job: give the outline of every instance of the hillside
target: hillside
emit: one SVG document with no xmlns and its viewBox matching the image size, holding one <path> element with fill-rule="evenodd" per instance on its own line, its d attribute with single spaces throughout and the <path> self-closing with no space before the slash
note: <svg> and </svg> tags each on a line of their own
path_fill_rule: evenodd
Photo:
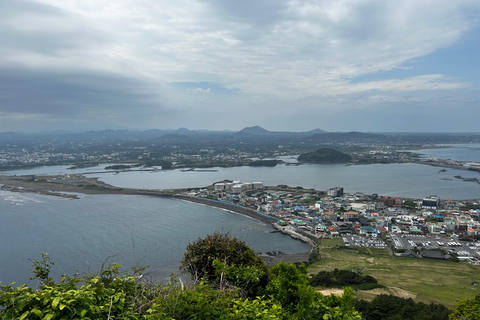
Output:
<svg viewBox="0 0 480 320">
<path fill-rule="evenodd" d="M 334 149 L 327 148 L 323 148 L 312 152 L 301 154 L 298 158 L 298 162 L 313 163 L 346 163 L 352 161 L 352 157 L 349 155 Z"/>
</svg>

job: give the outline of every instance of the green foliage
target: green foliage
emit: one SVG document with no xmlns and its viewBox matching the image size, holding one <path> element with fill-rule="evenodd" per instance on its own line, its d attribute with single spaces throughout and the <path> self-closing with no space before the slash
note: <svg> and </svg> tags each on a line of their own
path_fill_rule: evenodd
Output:
<svg viewBox="0 0 480 320">
<path fill-rule="evenodd" d="M 230 235 L 217 232 L 212 235 L 209 235 L 204 238 L 200 238 L 196 241 L 188 244 L 181 263 L 182 270 L 190 274 L 193 280 L 203 279 L 211 284 L 216 284 L 224 287 L 228 284 L 242 288 L 248 296 L 252 297 L 256 296 L 259 290 L 267 285 L 269 281 L 269 271 L 264 261 L 250 248 L 245 243 Z"/>
<path fill-rule="evenodd" d="M 313 152 L 307 153 L 302 154 L 297 158 L 299 162 L 316 163 L 343 163 L 352 161 L 352 157 L 349 155 L 337 150 L 328 148 L 323 148 Z"/>
<path fill-rule="evenodd" d="M 404 200 L 403 206 L 407 208 L 412 210 L 416 208 L 418 206 L 411 200 L 406 200 L 405 202 Z"/>
<path fill-rule="evenodd" d="M 425 221 L 425 222 L 434 223 L 444 222 L 444 219 L 443 218 L 433 217 L 428 217 Z"/>
<path fill-rule="evenodd" d="M 40 280 L 36 290 L 25 285 L 18 287 L 4 285 L 0 287 L 0 319 L 39 319 L 46 320 L 69 319 L 129 319 L 133 320 L 180 319 L 289 319 L 361 319 L 360 315 L 350 306 L 354 295 L 348 287 L 343 296 L 324 297 L 309 285 L 305 265 L 296 266 L 281 263 L 272 267 L 272 281 L 266 285 L 259 286 L 265 276 L 263 260 L 259 265 L 255 254 L 240 241 L 229 236 L 215 234 L 199 240 L 191 249 L 194 254 L 209 252 L 210 254 L 221 252 L 222 259 L 211 259 L 212 275 L 209 281 L 206 272 L 203 280 L 185 285 L 179 280 L 172 279 L 167 285 L 143 282 L 139 276 L 143 273 L 146 267 L 132 269 L 132 274 L 121 274 L 119 265 L 114 263 L 91 275 L 86 275 L 81 278 L 77 274 L 73 277 L 63 276 L 58 284 L 50 276 L 50 269 L 53 264 L 45 253 L 40 261 L 32 260 L 34 279 Z M 254 293 L 253 287 L 262 294 L 253 297 L 245 297 Z"/>
<path fill-rule="evenodd" d="M 52 264 L 46 254 L 42 254 L 42 261 L 33 261 L 36 271 L 32 271 L 35 275 L 34 279 L 41 279 L 40 288 L 36 290 L 25 285 L 16 288 L 12 285 L 0 287 L 0 319 L 43 319 L 47 320 L 64 319 L 142 319 L 146 320 L 163 319 L 285 319 L 283 310 L 280 305 L 261 298 L 250 299 L 242 298 L 236 290 L 218 290 L 203 282 L 193 286 L 177 285 L 179 281 L 173 281 L 164 286 L 142 282 L 137 275 L 145 270 L 145 268 L 133 269 L 133 275 L 120 275 L 119 270 L 120 266 L 115 263 L 101 270 L 98 274 L 86 275 L 83 279 L 64 276 L 59 283 L 55 283 L 49 276 L 49 269 Z"/>
<path fill-rule="evenodd" d="M 273 301 L 280 303 L 284 308 L 290 312 L 304 311 L 305 308 L 311 305 L 315 294 L 315 290 L 308 283 L 307 271 L 304 265 L 297 266 L 281 262 L 270 267 L 271 276 L 271 280 L 265 290 L 265 294 L 271 297 Z"/>
<path fill-rule="evenodd" d="M 133 168 L 132 167 L 131 165 L 111 165 L 113 166 L 108 166 L 104 168 L 107 170 L 121 170 Z"/>
<path fill-rule="evenodd" d="M 239 297 L 237 292 L 233 291 L 229 291 L 217 290 L 203 282 L 201 282 L 194 287 L 190 288 L 175 287 L 165 295 L 157 299 L 153 304 L 149 312 L 154 315 L 161 315 L 169 319 L 256 319 L 284 319 L 281 306 L 259 298 L 251 300 Z"/>
<path fill-rule="evenodd" d="M 30 280 L 34 280 L 36 279 L 40 280 L 40 284 L 43 286 L 47 285 L 51 285 L 53 282 L 53 278 L 49 277 L 50 272 L 51 268 L 54 264 L 49 258 L 47 253 L 41 253 L 42 260 L 38 261 L 33 259 L 29 260 L 33 263 L 34 270 L 31 270 L 34 276 L 30 278 Z"/>
<path fill-rule="evenodd" d="M 217 287 L 224 289 L 230 289 L 230 285 L 236 288 L 241 288 L 248 296 L 255 297 L 257 292 L 261 285 L 260 283 L 265 275 L 265 271 L 257 266 L 228 264 L 224 263 L 219 260 L 214 260 L 213 263 L 217 277 L 215 278 Z"/>
<path fill-rule="evenodd" d="M 274 301 L 282 306 L 289 315 L 288 319 L 361 319 L 361 316 L 350 306 L 353 299 L 352 289 L 346 287 L 344 295 L 340 297 L 336 296 L 325 297 L 308 284 L 307 270 L 304 265 L 297 266 L 281 262 L 271 267 L 271 280 L 264 293 Z"/>
<path fill-rule="evenodd" d="M 449 318 L 451 320 L 469 320 L 480 319 L 480 293 L 474 297 L 465 299 L 460 301 L 457 306 L 453 311 Z"/>
<path fill-rule="evenodd" d="M 412 299 L 401 298 L 396 296 L 383 294 L 376 297 L 371 301 L 359 300 L 354 300 L 352 303 L 355 308 L 360 312 L 362 312 L 363 317 L 368 320 L 398 320 L 447 320 L 451 311 L 446 307 L 444 305 L 431 303 L 432 304 L 427 304 L 420 302 L 416 302 Z"/>
<path fill-rule="evenodd" d="M 143 161 L 145 167 L 161 166 L 163 171 L 164 170 L 172 169 L 173 166 L 172 162 L 164 160 L 157 160 L 147 159 Z"/>
<path fill-rule="evenodd" d="M 317 244 L 311 251 L 308 258 L 308 263 L 309 265 L 319 261 L 321 260 L 321 256 L 319 252 L 319 247 Z"/>
<path fill-rule="evenodd" d="M 342 287 L 354 285 L 371 284 L 377 284 L 378 281 L 373 277 L 369 275 L 364 276 L 357 272 L 349 270 L 340 270 L 336 268 L 332 271 L 321 271 L 311 277 L 309 281 L 311 286 L 336 287 Z M 371 289 L 383 286 L 373 286 L 371 285 L 366 287 Z"/>
<path fill-rule="evenodd" d="M 119 265 L 115 264 L 92 276 L 87 275 L 82 279 L 74 277 L 63 276 L 58 284 L 49 276 L 50 268 L 53 264 L 47 254 L 42 254 L 42 261 L 32 260 L 34 267 L 34 279 L 40 279 L 39 289 L 35 290 L 25 285 L 16 288 L 12 285 L 1 285 L 0 290 L 0 315 L 4 319 L 80 319 L 102 319 L 122 317 L 122 319 L 137 319 L 137 315 L 142 311 L 143 305 L 147 300 L 143 291 L 147 288 L 140 283 L 138 278 L 133 275 L 119 276 Z"/>
<path fill-rule="evenodd" d="M 256 160 L 251 162 L 247 165 L 257 167 L 265 166 L 268 167 L 272 167 L 276 166 L 279 162 L 278 160 Z"/>
</svg>

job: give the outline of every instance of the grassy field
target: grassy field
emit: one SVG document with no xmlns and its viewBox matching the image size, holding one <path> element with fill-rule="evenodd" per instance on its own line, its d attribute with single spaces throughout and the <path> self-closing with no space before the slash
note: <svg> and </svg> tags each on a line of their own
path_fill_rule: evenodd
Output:
<svg viewBox="0 0 480 320">
<path fill-rule="evenodd" d="M 456 306 L 459 300 L 473 296 L 480 292 L 480 285 L 472 285 L 472 282 L 480 282 L 480 266 L 473 266 L 465 262 L 453 262 L 422 259 L 395 257 L 389 254 L 387 250 L 360 248 L 362 253 L 352 252 L 357 248 L 347 247 L 347 251 L 341 247 L 343 243 L 342 239 L 322 239 L 321 252 L 322 260 L 308 267 L 311 274 L 322 270 L 345 269 L 363 269 L 364 274 L 374 276 L 379 283 L 388 287 L 386 290 L 376 289 L 372 292 L 366 291 L 355 291 L 357 297 L 366 299 L 373 298 L 375 293 L 401 293 L 399 296 L 412 297 L 416 300 L 426 302 L 438 302 L 452 308 Z"/>
</svg>

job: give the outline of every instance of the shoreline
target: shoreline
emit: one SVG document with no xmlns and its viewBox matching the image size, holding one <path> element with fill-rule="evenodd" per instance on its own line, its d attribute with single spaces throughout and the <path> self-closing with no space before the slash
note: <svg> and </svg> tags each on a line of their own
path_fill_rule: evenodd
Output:
<svg viewBox="0 0 480 320">
<path fill-rule="evenodd" d="M 258 212 L 255 210 L 234 204 L 206 198 L 201 198 L 178 194 L 174 194 L 161 192 L 127 188 L 116 188 L 107 184 L 100 182 L 95 178 L 85 178 L 84 182 L 89 182 L 86 187 L 83 185 L 54 183 L 46 181 L 29 181 L 25 179 L 0 176 L 0 190 L 24 193 L 33 193 L 52 196 L 59 196 L 72 199 L 79 199 L 74 195 L 64 193 L 97 194 L 111 194 L 126 195 L 149 196 L 176 199 L 192 202 L 230 211 L 252 218 L 264 223 L 270 224 L 274 230 L 278 230 L 296 240 L 302 241 L 311 247 L 315 245 L 313 240 L 293 231 L 278 226 L 276 223 L 278 219 Z M 282 261 L 287 263 L 302 262 L 308 261 L 309 252 L 289 254 L 282 253 L 273 257 L 267 257 L 269 261 L 274 263 Z"/>
</svg>

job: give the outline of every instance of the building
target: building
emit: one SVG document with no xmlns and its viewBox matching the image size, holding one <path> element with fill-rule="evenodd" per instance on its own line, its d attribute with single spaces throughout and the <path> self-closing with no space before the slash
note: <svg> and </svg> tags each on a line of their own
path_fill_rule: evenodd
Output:
<svg viewBox="0 0 480 320">
<path fill-rule="evenodd" d="M 226 190 L 226 186 L 225 183 L 218 183 L 214 184 L 214 190 L 217 191 L 222 191 Z"/>
<path fill-rule="evenodd" d="M 358 217 L 359 219 L 359 213 L 355 211 L 347 211 L 349 212 L 345 212 L 345 218 L 349 221 L 355 221 Z"/>
<path fill-rule="evenodd" d="M 253 188 L 254 189 L 263 189 L 263 187 L 264 187 L 262 182 L 252 182 Z"/>
<path fill-rule="evenodd" d="M 344 192 L 344 191 L 343 187 L 334 187 L 336 188 L 331 188 L 327 190 L 327 195 L 333 197 L 339 197 L 343 196 Z"/>
<path fill-rule="evenodd" d="M 432 195 L 428 197 L 427 197 L 422 200 L 422 208 L 425 209 L 431 209 L 436 210 L 439 206 L 439 199 L 437 196 L 433 195 Z"/>
<path fill-rule="evenodd" d="M 333 222 L 332 225 L 340 234 L 344 234 L 348 233 L 349 234 L 354 233 L 354 229 L 352 223 L 350 222 Z"/>
</svg>

